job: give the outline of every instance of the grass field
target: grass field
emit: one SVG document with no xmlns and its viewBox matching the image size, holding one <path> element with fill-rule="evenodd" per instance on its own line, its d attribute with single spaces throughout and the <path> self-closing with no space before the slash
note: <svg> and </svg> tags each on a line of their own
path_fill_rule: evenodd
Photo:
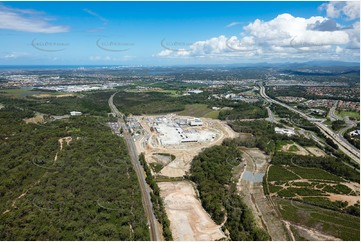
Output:
<svg viewBox="0 0 361 242">
<path fill-rule="evenodd" d="M 311 228 L 316 228 L 320 231 L 327 234 L 334 236 L 343 240 L 352 241 L 360 241 L 360 220 L 358 217 L 336 212 L 334 211 L 324 209 L 314 206 L 292 201 L 278 198 L 279 199 L 275 199 L 279 207 L 279 210 L 285 219 Z"/>
<path fill-rule="evenodd" d="M 147 92 L 154 92 L 165 93 L 175 97 L 177 96 L 181 96 L 181 94 L 176 92 L 178 91 L 176 90 L 146 90 L 145 88 L 145 90 L 133 88 L 129 89 L 126 90 L 126 91 L 131 93 L 135 93 L 142 92 L 142 93 Z"/>
<path fill-rule="evenodd" d="M 208 107 L 206 104 L 193 104 L 189 105 L 186 105 L 184 110 L 178 113 L 180 115 L 188 116 L 201 117 L 217 119 L 219 114 L 219 111 L 216 111 L 209 108 Z"/>
<path fill-rule="evenodd" d="M 31 97 L 29 96 L 40 94 L 47 94 L 51 96 L 55 96 L 67 94 L 63 92 L 53 92 L 36 90 L 32 90 L 32 88 L 17 88 L 15 89 L 0 89 L 0 94 L 5 95 L 9 97 L 20 98 Z"/>
<path fill-rule="evenodd" d="M 0 93 L 8 96 L 20 98 L 18 97 L 24 97 L 35 94 L 44 93 L 46 92 L 36 91 L 32 91 L 32 88 L 18 88 L 16 89 L 2 89 L 1 88 Z"/>
<path fill-rule="evenodd" d="M 336 115 L 340 116 L 344 118 L 346 116 L 350 116 L 348 117 L 353 118 L 359 120 L 360 120 L 360 114 L 359 112 L 349 111 L 336 111 Z"/>
</svg>

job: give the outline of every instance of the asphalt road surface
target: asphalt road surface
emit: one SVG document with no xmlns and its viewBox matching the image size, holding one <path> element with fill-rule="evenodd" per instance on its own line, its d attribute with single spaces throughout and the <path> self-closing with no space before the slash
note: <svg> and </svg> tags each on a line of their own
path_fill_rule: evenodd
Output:
<svg viewBox="0 0 361 242">
<path fill-rule="evenodd" d="M 149 189 L 145 179 L 143 167 L 141 165 L 138 158 L 138 154 L 132 137 L 129 133 L 123 118 L 123 114 L 119 112 L 119 111 L 116 107 L 113 102 L 113 97 L 118 93 L 115 93 L 109 98 L 108 103 L 111 110 L 117 117 L 120 124 L 123 130 L 123 135 L 126 142 L 133 166 L 136 173 L 141 190 L 143 206 L 148 219 L 148 223 L 150 231 L 150 240 L 157 241 L 161 240 L 156 218 L 155 217 L 153 208 L 152 203 L 150 198 Z"/>
</svg>

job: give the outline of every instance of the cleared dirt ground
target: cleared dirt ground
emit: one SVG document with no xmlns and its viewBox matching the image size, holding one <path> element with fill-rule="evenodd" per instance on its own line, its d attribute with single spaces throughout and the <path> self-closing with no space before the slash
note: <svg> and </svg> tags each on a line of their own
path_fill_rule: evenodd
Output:
<svg viewBox="0 0 361 242">
<path fill-rule="evenodd" d="M 326 156 L 326 153 L 320 149 L 316 147 L 305 147 L 311 154 L 318 157 L 322 157 Z"/>
<path fill-rule="evenodd" d="M 160 194 L 164 202 L 167 215 L 171 222 L 170 226 L 174 240 L 183 241 L 214 241 L 226 237 L 220 228 L 220 226 L 214 223 L 207 212 L 203 208 L 200 202 L 197 198 L 196 193 L 191 183 L 186 181 L 182 181 L 180 182 L 162 182 L 158 183 L 160 190 Z"/>
<path fill-rule="evenodd" d="M 30 118 L 24 119 L 22 120 L 24 120 L 26 124 L 31 123 L 37 124 L 40 123 L 44 123 L 44 115 L 42 114 L 36 114 L 35 116 Z"/>
<path fill-rule="evenodd" d="M 60 97 L 68 97 L 77 96 L 74 94 L 35 94 L 33 95 L 32 96 L 32 97 L 39 98 L 44 98 L 55 97 L 59 98 Z"/>
<path fill-rule="evenodd" d="M 286 152 L 290 152 L 298 155 L 302 155 L 304 156 L 309 155 L 309 153 L 306 149 L 299 145 L 295 143 L 291 144 L 284 145 L 282 148 L 282 151 Z M 290 147 L 297 147 L 297 150 L 296 151 L 292 151 L 292 148 Z"/>
</svg>

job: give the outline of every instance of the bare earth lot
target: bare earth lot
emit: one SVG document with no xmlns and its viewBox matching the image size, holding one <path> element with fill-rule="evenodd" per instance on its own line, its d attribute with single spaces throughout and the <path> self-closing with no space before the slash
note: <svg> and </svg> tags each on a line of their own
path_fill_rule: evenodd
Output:
<svg viewBox="0 0 361 242">
<path fill-rule="evenodd" d="M 171 229 L 174 240 L 189 241 L 211 241 L 220 239 L 225 237 L 224 233 L 221 231 L 220 226 L 214 223 L 207 212 L 203 208 L 197 197 L 193 187 L 191 183 L 186 181 L 180 182 L 162 182 L 158 183 L 161 196 L 164 201 L 166 212 L 171 222 Z"/>
</svg>

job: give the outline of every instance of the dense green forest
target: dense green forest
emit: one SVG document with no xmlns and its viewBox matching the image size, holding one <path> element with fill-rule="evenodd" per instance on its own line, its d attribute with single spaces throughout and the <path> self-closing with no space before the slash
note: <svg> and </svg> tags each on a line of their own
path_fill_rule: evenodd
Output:
<svg viewBox="0 0 361 242">
<path fill-rule="evenodd" d="M 230 236 L 232 240 L 270 240 L 266 232 L 256 226 L 252 213 L 242 200 L 237 194 L 235 182 L 232 179 L 232 168 L 240 164 L 241 154 L 235 143 L 229 142 L 220 146 L 215 146 L 206 149 L 200 153 L 193 159 L 191 169 L 191 178 L 196 184 L 199 192 L 202 205 L 216 223 L 220 224 L 225 221 L 224 228 L 230 232 Z"/>
<path fill-rule="evenodd" d="M 58 114 L 71 110 L 79 103 L 64 99 L 56 99 L 57 105 L 53 106 L 28 100 L 6 100 L 2 98 L 1 103 L 5 104 L 5 108 L 0 110 L 0 181 L 0 240 L 149 240 L 149 233 L 146 219 L 144 215 L 140 191 L 135 173 L 131 165 L 124 140 L 112 134 L 109 128 L 98 122 L 98 118 L 90 116 L 75 117 L 45 124 L 25 124 L 22 119 L 33 115 L 31 110 L 52 112 Z M 99 103 L 93 107 L 94 100 L 82 107 L 89 107 L 90 112 L 98 113 L 91 108 L 105 107 L 107 103 Z M 64 139 L 61 151 L 59 138 L 68 137 L 69 145 Z"/>
<path fill-rule="evenodd" d="M 113 92 L 94 92 L 92 93 L 82 94 L 72 97 L 62 97 L 34 98 L 30 97 L 24 98 L 11 98 L 0 95 L 0 102 L 4 105 L 9 108 L 15 107 L 23 110 L 27 112 L 31 111 L 35 111 L 46 114 L 53 115 L 69 115 L 71 111 L 79 111 L 85 114 L 96 115 L 105 115 L 110 112 L 110 110 L 107 102 L 110 96 Z"/>
<path fill-rule="evenodd" d="M 266 109 L 262 106 L 262 102 L 254 103 L 256 104 L 250 104 L 245 102 L 241 102 L 236 105 L 230 105 L 235 107 L 231 110 L 221 110 L 219 114 L 219 119 L 224 120 L 248 119 L 256 119 L 269 117 Z"/>
</svg>

